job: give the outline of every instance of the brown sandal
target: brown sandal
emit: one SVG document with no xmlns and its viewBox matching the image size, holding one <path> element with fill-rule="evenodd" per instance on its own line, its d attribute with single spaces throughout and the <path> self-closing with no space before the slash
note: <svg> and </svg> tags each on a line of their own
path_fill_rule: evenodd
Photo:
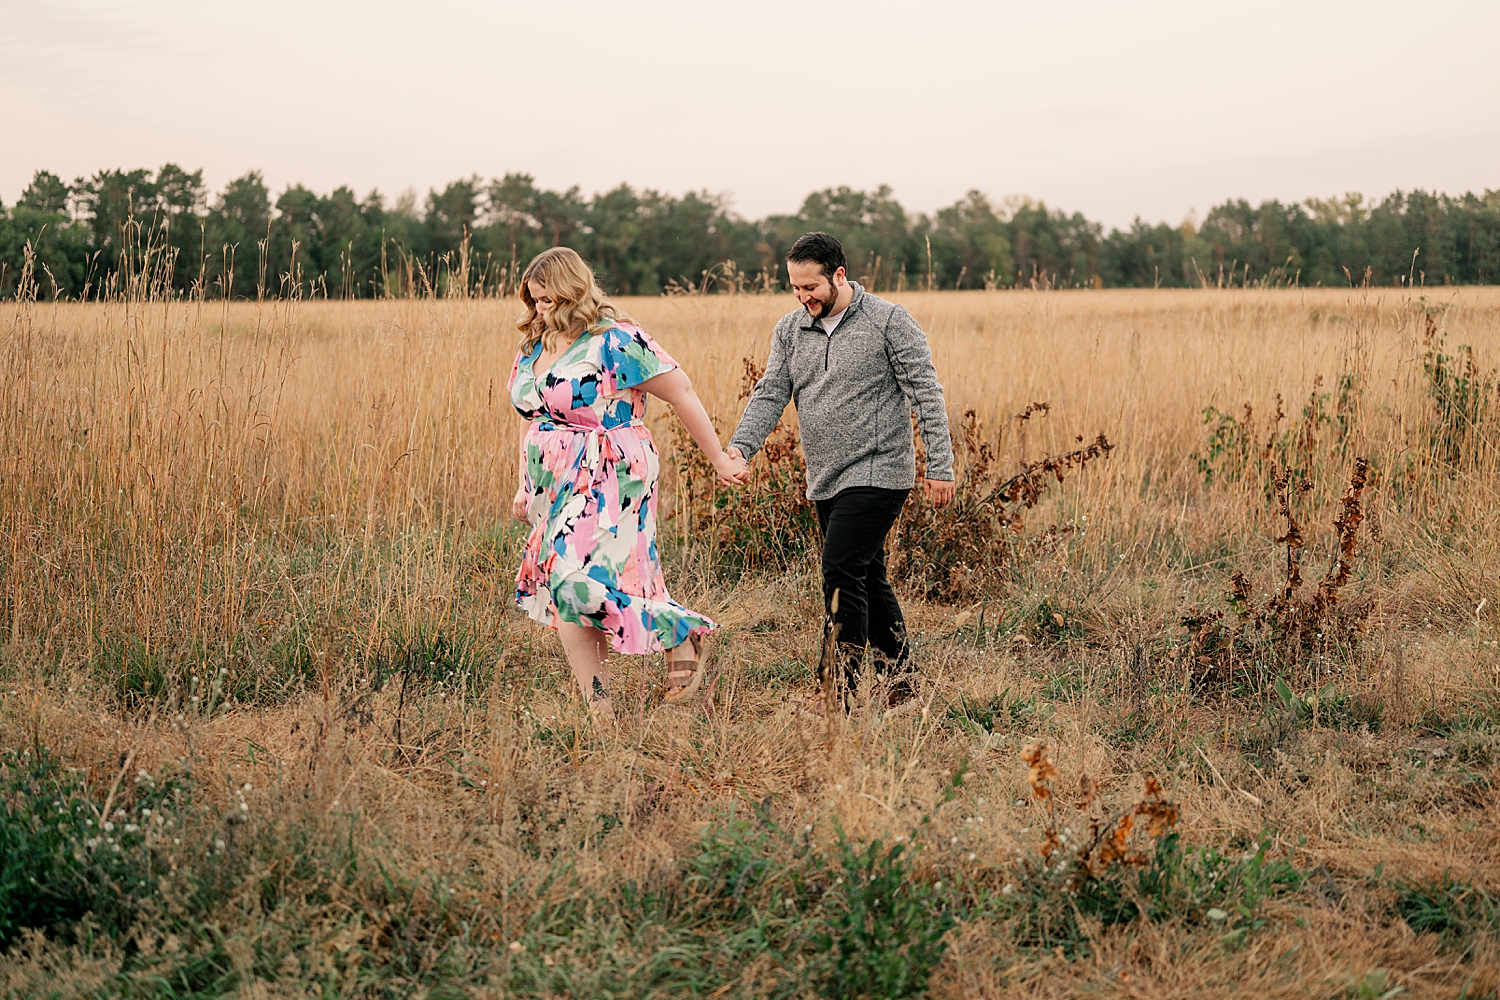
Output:
<svg viewBox="0 0 1500 1000">
<path fill-rule="evenodd" d="M 703 651 L 705 645 L 704 638 L 692 633 L 687 641 L 692 645 L 694 659 L 667 660 L 667 675 L 668 689 L 663 701 L 667 704 L 680 704 L 692 698 L 701 687 L 705 670 Z M 672 670 L 673 665 L 690 665 L 688 669 Z M 674 681 L 681 681 L 674 689 Z"/>
</svg>

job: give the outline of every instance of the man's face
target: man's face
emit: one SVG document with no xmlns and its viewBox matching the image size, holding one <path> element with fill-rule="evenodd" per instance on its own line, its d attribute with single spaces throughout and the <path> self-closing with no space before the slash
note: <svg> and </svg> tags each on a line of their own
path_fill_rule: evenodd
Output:
<svg viewBox="0 0 1500 1000">
<path fill-rule="evenodd" d="M 823 271 L 821 265 L 813 262 L 792 262 L 787 263 L 789 279 L 792 289 L 798 300 L 815 319 L 829 315 L 839 295 L 840 288 L 845 278 L 844 267 L 836 269 L 831 280 Z"/>
</svg>

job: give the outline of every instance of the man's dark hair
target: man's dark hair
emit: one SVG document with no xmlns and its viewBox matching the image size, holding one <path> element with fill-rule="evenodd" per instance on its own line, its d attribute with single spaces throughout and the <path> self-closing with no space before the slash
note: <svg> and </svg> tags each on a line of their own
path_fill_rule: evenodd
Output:
<svg viewBox="0 0 1500 1000">
<path fill-rule="evenodd" d="M 797 239 L 787 254 L 787 261 L 793 263 L 818 263 L 827 278 L 832 281 L 835 271 L 840 268 L 847 268 L 844 251 L 839 241 L 831 235 L 823 232 L 809 232 Z"/>
</svg>

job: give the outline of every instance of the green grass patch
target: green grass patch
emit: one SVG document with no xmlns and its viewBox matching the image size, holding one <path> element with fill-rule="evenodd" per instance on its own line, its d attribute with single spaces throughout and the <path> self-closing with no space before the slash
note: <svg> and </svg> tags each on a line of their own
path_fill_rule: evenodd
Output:
<svg viewBox="0 0 1500 1000">
<path fill-rule="evenodd" d="M 1445 871 L 1440 879 L 1426 882 L 1400 881 L 1396 884 L 1398 893 L 1395 910 L 1415 932 L 1438 934 L 1449 947 L 1467 950 L 1475 936 L 1483 933 L 1500 934 L 1500 901 L 1471 881 L 1461 882 Z"/>
<path fill-rule="evenodd" d="M 1008 687 L 986 700 L 972 699 L 962 693 L 957 701 L 949 704 L 943 721 L 950 726 L 978 736 L 1004 732 L 1028 732 L 1037 730 L 1055 713 L 1053 707 L 1044 703 L 1035 695 L 1024 697 L 1014 693 Z"/>
<path fill-rule="evenodd" d="M 1080 872 L 1062 851 L 1048 865 L 1035 858 L 1019 872 L 1019 878 L 998 893 L 984 892 L 978 908 L 1003 920 L 1018 944 L 1043 950 L 1061 947 L 1069 957 L 1087 952 L 1086 920 L 1096 920 L 1105 926 L 1128 924 L 1141 919 L 1156 921 L 1172 920 L 1217 928 L 1225 944 L 1237 944 L 1267 923 L 1261 911 L 1266 901 L 1301 888 L 1302 874 L 1287 861 L 1269 856 L 1270 840 L 1265 838 L 1255 849 L 1239 853 L 1184 842 L 1178 832 L 1171 832 L 1159 839 L 1150 860 L 1139 868 L 1116 863 L 1093 877 Z"/>
</svg>

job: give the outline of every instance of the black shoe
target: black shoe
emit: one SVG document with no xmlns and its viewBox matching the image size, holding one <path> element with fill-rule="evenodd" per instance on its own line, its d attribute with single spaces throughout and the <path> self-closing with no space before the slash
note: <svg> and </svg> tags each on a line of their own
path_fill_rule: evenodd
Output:
<svg viewBox="0 0 1500 1000">
<path fill-rule="evenodd" d="M 893 718 L 920 712 L 925 707 L 913 678 L 908 675 L 897 678 L 886 686 L 886 692 L 884 714 L 885 718 Z"/>
</svg>

